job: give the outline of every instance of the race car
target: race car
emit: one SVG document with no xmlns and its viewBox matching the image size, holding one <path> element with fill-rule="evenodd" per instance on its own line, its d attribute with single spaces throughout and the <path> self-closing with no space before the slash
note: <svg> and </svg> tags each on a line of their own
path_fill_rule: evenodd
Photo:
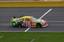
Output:
<svg viewBox="0 0 64 42">
<path fill-rule="evenodd" d="M 39 19 L 35 18 L 32 16 L 25 16 L 15 17 L 16 16 L 12 17 L 11 22 L 10 20 L 10 25 L 13 27 L 19 27 L 24 28 L 22 27 L 29 28 L 27 27 L 33 28 L 37 28 L 48 27 L 48 22 L 47 21 L 43 19 Z"/>
</svg>

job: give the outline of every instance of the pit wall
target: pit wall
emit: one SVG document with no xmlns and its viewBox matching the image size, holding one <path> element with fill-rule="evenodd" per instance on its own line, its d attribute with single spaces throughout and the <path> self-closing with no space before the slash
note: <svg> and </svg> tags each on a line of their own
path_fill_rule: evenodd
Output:
<svg viewBox="0 0 64 42">
<path fill-rule="evenodd" d="M 0 7 L 64 7 L 64 1 L 60 1 L 56 2 L 57 1 L 53 2 L 55 1 L 52 2 L 48 1 L 44 2 L 0 2 Z"/>
</svg>

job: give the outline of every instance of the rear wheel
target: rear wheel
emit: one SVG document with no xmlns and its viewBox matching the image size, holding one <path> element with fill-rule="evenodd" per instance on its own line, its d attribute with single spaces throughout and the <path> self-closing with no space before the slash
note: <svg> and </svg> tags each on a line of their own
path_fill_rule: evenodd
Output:
<svg viewBox="0 0 64 42">
<path fill-rule="evenodd" d="M 11 23 L 12 27 L 15 27 L 13 28 L 18 27 L 19 27 L 19 23 L 13 22 Z"/>
<path fill-rule="evenodd" d="M 19 21 L 21 22 L 18 22 L 19 27 L 21 27 L 22 29 L 23 25 L 22 27 L 23 21 Z"/>
</svg>

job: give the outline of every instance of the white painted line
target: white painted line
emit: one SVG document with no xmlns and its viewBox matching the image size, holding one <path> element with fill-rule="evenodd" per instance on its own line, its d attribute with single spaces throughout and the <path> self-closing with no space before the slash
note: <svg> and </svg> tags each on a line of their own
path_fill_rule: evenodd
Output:
<svg viewBox="0 0 64 42">
<path fill-rule="evenodd" d="M 35 39 L 33 39 L 29 42 L 34 42 Z"/>
<path fill-rule="evenodd" d="M 43 18 L 43 17 L 49 13 L 49 12 L 53 10 L 51 9 L 50 9 L 42 15 L 39 19 Z"/>
<path fill-rule="evenodd" d="M 39 19 L 43 18 L 43 17 L 49 13 L 52 9 L 50 9 L 42 15 Z M 28 28 L 23 32 L 27 32 L 30 28 Z"/>
<path fill-rule="evenodd" d="M 28 28 L 23 32 L 27 32 L 30 28 Z"/>
</svg>

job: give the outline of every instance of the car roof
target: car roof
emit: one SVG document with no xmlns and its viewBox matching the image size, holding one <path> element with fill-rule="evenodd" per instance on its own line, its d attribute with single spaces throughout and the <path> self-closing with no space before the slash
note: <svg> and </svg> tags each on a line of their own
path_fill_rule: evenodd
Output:
<svg viewBox="0 0 64 42">
<path fill-rule="evenodd" d="M 19 17 L 22 18 L 34 18 L 31 16 L 22 16 L 24 17 Z"/>
</svg>

